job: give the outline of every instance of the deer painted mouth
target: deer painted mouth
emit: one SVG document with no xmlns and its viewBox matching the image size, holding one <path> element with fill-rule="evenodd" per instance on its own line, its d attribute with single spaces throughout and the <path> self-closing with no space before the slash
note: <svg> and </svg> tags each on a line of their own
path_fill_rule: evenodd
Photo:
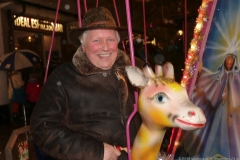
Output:
<svg viewBox="0 0 240 160">
<path fill-rule="evenodd" d="M 184 125 L 195 128 L 201 128 L 205 126 L 205 123 L 193 123 L 187 122 L 177 118 L 176 120 L 178 120 L 176 121 L 182 125 Z"/>
</svg>

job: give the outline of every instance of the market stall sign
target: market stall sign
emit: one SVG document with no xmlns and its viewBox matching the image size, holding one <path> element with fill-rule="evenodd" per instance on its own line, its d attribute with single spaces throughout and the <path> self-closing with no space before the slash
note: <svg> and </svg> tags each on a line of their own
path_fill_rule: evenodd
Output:
<svg viewBox="0 0 240 160">
<path fill-rule="evenodd" d="M 54 27 L 54 22 L 51 22 L 46 20 L 42 20 L 26 17 L 21 16 L 17 17 L 16 16 L 15 14 L 14 17 L 15 18 L 17 18 L 14 21 L 14 26 L 26 28 L 37 29 L 47 31 L 53 31 Z M 59 23 L 56 23 L 55 32 L 63 32 L 63 25 Z"/>
</svg>

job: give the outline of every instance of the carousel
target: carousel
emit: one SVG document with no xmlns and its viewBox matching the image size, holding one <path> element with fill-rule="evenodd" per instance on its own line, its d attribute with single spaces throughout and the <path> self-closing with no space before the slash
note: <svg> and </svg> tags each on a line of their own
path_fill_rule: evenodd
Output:
<svg viewBox="0 0 240 160">
<path fill-rule="evenodd" d="M 132 65 L 126 68 L 128 78 L 132 85 L 139 89 L 140 92 L 135 91 L 135 99 L 134 110 L 128 120 L 126 128 L 127 146 L 124 150 L 128 153 L 128 160 L 151 160 L 196 159 L 200 158 L 217 159 L 232 158 L 236 160 L 240 157 L 240 102 L 239 98 L 240 94 L 240 77 L 239 60 L 238 56 L 240 47 L 240 1 L 236 0 L 202 0 L 202 3 L 198 10 L 198 14 L 189 49 L 186 39 L 184 42 L 185 57 L 183 75 L 180 83 L 176 82 L 174 74 L 174 65 L 164 61 L 164 56 L 158 54 L 154 58 L 156 65 L 151 66 L 146 65 L 142 68 L 136 67 L 134 46 L 134 42 L 139 41 L 145 42 L 143 49 L 145 62 L 149 62 L 148 47 L 145 11 L 145 3 L 148 0 L 142 0 L 143 16 L 143 32 L 139 34 L 132 29 L 131 13 L 129 0 L 125 0 L 126 15 L 128 30 L 128 36 L 122 43 L 122 47 L 125 52 L 129 52 Z M 28 148 L 30 141 L 28 137 L 29 126 L 25 125 L 24 127 L 14 130 L 5 149 L 7 159 L 13 159 L 14 144 L 20 134 L 26 134 L 26 139 L 19 143 L 18 149 L 24 149 L 25 153 L 18 150 L 19 157 L 36 151 L 32 151 Z M 131 145 L 129 131 L 132 118 L 139 111 L 143 121 L 132 146 Z M 164 152 L 160 151 L 166 132 L 168 128 L 172 128 L 168 146 Z M 80 0 L 77 0 L 78 16 L 78 28 L 82 26 L 81 11 L 83 7 L 87 12 L 87 1 L 84 0 L 84 7 L 80 6 Z M 54 39 L 55 31 L 53 30 L 44 80 L 44 83 L 47 79 L 49 62 L 50 64 L 52 46 Z M 115 0 L 113 0 L 113 6 L 117 19 L 118 26 L 121 26 L 118 14 L 117 6 Z M 54 25 L 55 29 L 58 18 L 58 13 L 60 5 L 60 0 L 58 0 Z M 185 37 L 187 37 L 187 11 L 185 11 Z M 154 97 L 154 102 L 150 101 L 147 97 Z M 96 7 L 98 7 L 98 0 L 96 0 Z M 185 7 L 188 2 L 185 0 Z M 128 44 L 128 51 L 125 49 Z M 181 148 L 177 147 L 181 144 Z M 176 154 L 177 151 L 181 153 Z"/>
</svg>

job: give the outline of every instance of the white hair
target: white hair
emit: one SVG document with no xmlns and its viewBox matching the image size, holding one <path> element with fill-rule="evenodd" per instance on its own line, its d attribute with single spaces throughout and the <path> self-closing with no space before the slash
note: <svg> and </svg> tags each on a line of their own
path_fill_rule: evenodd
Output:
<svg viewBox="0 0 240 160">
<path fill-rule="evenodd" d="M 82 45 L 85 44 L 87 34 L 89 30 L 87 30 L 83 32 L 79 37 L 80 42 Z M 116 36 L 119 44 L 120 40 L 120 36 L 117 30 L 115 30 Z"/>
</svg>

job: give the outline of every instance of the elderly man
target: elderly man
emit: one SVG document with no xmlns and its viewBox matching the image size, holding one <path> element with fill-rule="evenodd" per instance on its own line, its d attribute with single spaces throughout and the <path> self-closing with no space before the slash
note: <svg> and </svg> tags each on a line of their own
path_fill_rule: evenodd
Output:
<svg viewBox="0 0 240 160">
<path fill-rule="evenodd" d="M 32 115 L 30 125 L 31 133 L 34 142 L 41 152 L 57 159 L 80 160 L 128 160 L 127 153 L 119 148 L 124 148 L 127 146 L 126 141 L 126 122 L 133 109 L 133 104 L 135 103 L 134 94 L 134 89 L 128 81 L 125 69 L 126 66 L 131 65 L 128 56 L 122 51 L 118 49 L 118 44 L 121 38 L 126 36 L 127 32 L 126 27 L 117 27 L 114 19 L 109 11 L 105 7 L 100 7 L 89 10 L 84 16 L 82 23 L 82 28 L 77 29 L 70 32 L 69 36 L 72 42 L 79 46 L 73 58 L 71 63 L 66 63 L 58 67 L 49 77 L 47 81 L 44 85 L 35 109 Z M 141 123 L 138 113 L 133 119 L 130 127 L 132 143 Z"/>
</svg>

